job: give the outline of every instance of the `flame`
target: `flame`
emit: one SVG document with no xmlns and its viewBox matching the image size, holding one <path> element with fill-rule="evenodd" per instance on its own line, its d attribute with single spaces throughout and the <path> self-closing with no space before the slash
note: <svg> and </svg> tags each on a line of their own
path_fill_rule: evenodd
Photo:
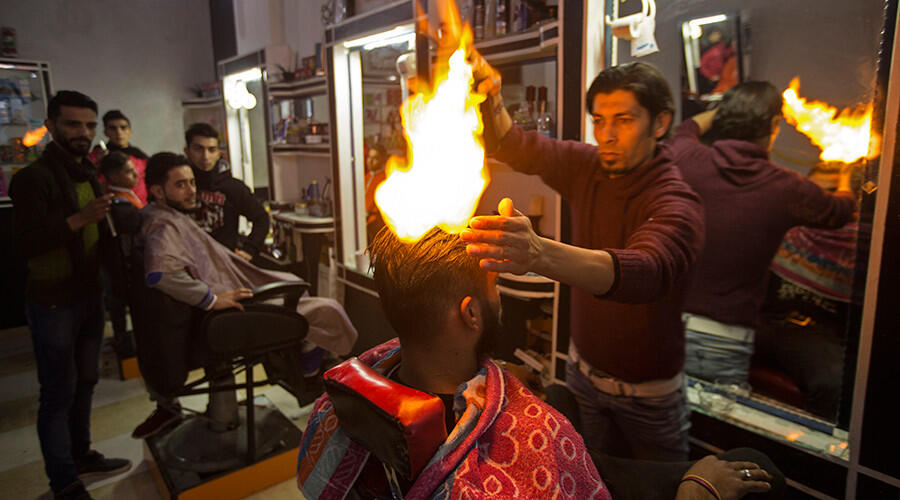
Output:
<svg viewBox="0 0 900 500">
<path fill-rule="evenodd" d="M 33 146 L 37 144 L 42 140 L 45 135 L 47 131 L 46 125 L 37 129 L 28 131 L 27 131 L 22 141 L 25 147 L 29 147 Z"/>
<path fill-rule="evenodd" d="M 838 112 L 837 108 L 823 102 L 815 101 L 808 102 L 805 98 L 799 97 L 799 78 L 795 77 L 783 94 L 784 99 L 783 110 L 786 121 L 807 137 L 822 150 L 820 157 L 823 161 L 837 161 L 847 163 L 853 163 L 863 158 L 873 158 L 878 155 L 877 138 L 870 137 L 873 103 L 854 109 L 846 108 Z"/>
<path fill-rule="evenodd" d="M 460 31 L 458 13 L 446 38 L 460 41 L 455 50 L 439 51 L 431 88 L 423 89 L 418 85 L 419 92 L 410 96 L 402 105 L 403 128 L 408 147 L 406 160 L 391 156 L 386 166 L 387 179 L 376 189 L 375 200 L 387 225 L 402 241 L 415 242 L 436 226 L 449 233 L 457 233 L 464 229 L 476 209 L 480 198 L 489 181 L 485 160 L 482 136 L 483 127 L 479 107 L 485 97 L 472 91 L 473 69 L 466 59 L 467 47 L 471 44 L 472 36 L 468 24 Z"/>
</svg>

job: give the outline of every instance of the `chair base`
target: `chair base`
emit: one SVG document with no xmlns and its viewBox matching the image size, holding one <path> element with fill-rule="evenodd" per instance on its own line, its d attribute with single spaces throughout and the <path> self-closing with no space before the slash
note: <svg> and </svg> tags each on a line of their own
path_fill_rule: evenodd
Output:
<svg viewBox="0 0 900 500">
<path fill-rule="evenodd" d="M 161 496 L 168 499 L 215 498 L 220 499 L 241 498 L 293 477 L 296 470 L 296 456 L 302 433 L 289 419 L 276 409 L 255 408 L 257 448 L 256 459 L 248 464 L 246 449 L 246 431 L 243 406 L 241 410 L 241 425 L 236 429 L 220 433 L 208 430 L 206 420 L 192 417 L 166 434 L 152 436 L 145 440 L 145 456 L 153 469 Z"/>
</svg>

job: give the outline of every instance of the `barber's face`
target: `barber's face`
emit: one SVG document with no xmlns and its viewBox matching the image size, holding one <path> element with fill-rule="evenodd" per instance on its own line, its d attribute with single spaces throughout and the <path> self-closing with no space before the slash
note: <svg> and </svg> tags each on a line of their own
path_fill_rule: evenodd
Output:
<svg viewBox="0 0 900 500">
<path fill-rule="evenodd" d="M 132 131 L 129 122 L 123 119 L 115 119 L 113 120 L 109 120 L 104 129 L 104 133 L 109 139 L 111 143 L 123 148 L 128 147 Z"/>
<path fill-rule="evenodd" d="M 191 144 L 184 150 L 193 165 L 200 170 L 209 171 L 213 169 L 220 159 L 221 154 L 217 138 L 196 136 L 192 138 Z"/>
<path fill-rule="evenodd" d="M 166 206 L 182 211 L 191 211 L 197 208 L 196 187 L 195 179 L 192 170 L 188 165 L 169 170 L 167 181 L 163 188 L 163 192 Z"/>
<path fill-rule="evenodd" d="M 97 116 L 95 112 L 88 108 L 68 106 L 61 106 L 59 116 L 54 120 L 46 120 L 45 124 L 54 141 L 74 156 L 78 158 L 85 156 L 89 151 L 91 144 L 96 132 L 97 122 Z"/>
<path fill-rule="evenodd" d="M 663 137 L 671 121 L 671 113 L 661 113 L 652 121 L 649 111 L 641 106 L 633 92 L 626 90 L 616 90 L 608 94 L 600 93 L 595 96 L 591 113 L 594 126 L 594 137 L 598 144 L 598 152 L 603 170 L 612 177 L 625 175 L 651 158 L 655 150 L 657 140 Z"/>
</svg>

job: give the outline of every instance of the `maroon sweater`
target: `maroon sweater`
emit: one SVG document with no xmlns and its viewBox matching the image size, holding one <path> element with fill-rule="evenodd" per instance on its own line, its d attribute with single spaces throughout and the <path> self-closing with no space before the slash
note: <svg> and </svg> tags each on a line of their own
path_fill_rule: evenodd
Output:
<svg viewBox="0 0 900 500">
<path fill-rule="evenodd" d="M 583 358 L 597 368 L 626 381 L 637 382 L 670 378 L 682 371 L 684 359 L 684 333 L 680 315 L 690 269 L 702 245 L 703 215 L 699 198 L 682 179 L 666 147 L 661 145 L 653 158 L 624 177 L 610 179 L 602 170 L 595 146 L 578 142 L 554 140 L 514 127 L 503 139 L 496 158 L 523 173 L 540 175 L 544 182 L 569 202 L 572 216 L 572 244 L 583 248 L 607 250 L 615 261 L 616 278 L 612 289 L 601 297 L 573 287 L 571 309 L 571 337 Z"/>
<path fill-rule="evenodd" d="M 814 183 L 795 173 L 772 164 L 765 149 L 750 142 L 735 140 L 721 140 L 708 147 L 699 141 L 699 126 L 690 118 L 677 127 L 675 135 L 669 142 L 676 163 L 682 170 L 683 177 L 702 198 L 706 212 L 706 245 L 696 265 L 695 273 L 685 306 L 686 311 L 703 315 L 724 323 L 755 327 L 758 312 L 765 296 L 767 270 L 787 230 L 799 225 L 821 228 L 839 228 L 851 220 L 855 209 L 855 198 L 848 192 L 829 194 Z"/>
</svg>

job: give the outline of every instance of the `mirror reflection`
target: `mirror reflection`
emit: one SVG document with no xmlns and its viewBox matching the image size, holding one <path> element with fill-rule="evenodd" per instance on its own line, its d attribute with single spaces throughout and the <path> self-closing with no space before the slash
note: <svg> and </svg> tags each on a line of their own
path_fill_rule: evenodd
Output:
<svg viewBox="0 0 900 500">
<path fill-rule="evenodd" d="M 805 5 L 785 7 L 778 17 L 804 18 L 804 26 L 775 34 L 778 21 L 751 8 L 735 13 L 699 10 L 676 25 L 683 52 L 681 113 L 684 119 L 670 140 L 686 181 L 703 198 L 707 216 L 706 242 L 685 307 L 686 373 L 701 380 L 703 388 L 738 387 L 743 395 L 792 407 L 790 414 L 831 423 L 846 422 L 855 360 L 853 356 L 859 325 L 852 322 L 853 310 L 861 307 L 864 283 L 855 270 L 868 246 L 867 236 L 859 234 L 859 189 L 870 179 L 876 154 L 868 153 L 878 40 L 875 36 L 823 40 L 818 36 L 841 30 L 836 21 L 847 14 L 846 7 L 832 1 L 813 7 Z M 882 17 L 875 2 L 853 15 L 863 25 L 878 25 Z M 750 14 L 754 15 L 753 54 L 746 39 Z M 835 151 L 833 146 L 858 150 L 854 155 Z M 819 65 L 819 58 L 834 58 L 838 64 Z"/>
</svg>

